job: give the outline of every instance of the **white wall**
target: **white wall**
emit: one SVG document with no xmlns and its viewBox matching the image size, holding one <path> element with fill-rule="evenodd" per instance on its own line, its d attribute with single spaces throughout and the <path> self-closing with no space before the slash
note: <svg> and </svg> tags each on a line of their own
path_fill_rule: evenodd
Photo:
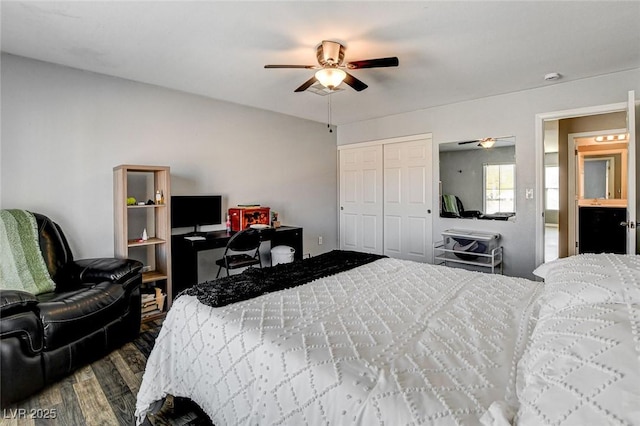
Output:
<svg viewBox="0 0 640 426">
<path fill-rule="evenodd" d="M 173 194 L 220 194 L 225 197 L 223 208 L 239 203 L 258 202 L 279 212 L 283 224 L 304 227 L 304 252 L 315 254 L 336 248 L 337 237 L 336 178 L 336 133 L 329 133 L 323 124 L 153 86 L 10 55 L 3 54 L 1 64 L 1 108 L 0 203 L 1 208 L 23 208 L 46 214 L 62 226 L 77 258 L 113 256 L 113 167 L 120 164 L 143 164 L 171 166 Z M 325 242 L 322 246 L 317 245 L 320 234 Z"/>
<path fill-rule="evenodd" d="M 516 222 L 482 221 L 481 228 L 502 233 L 505 250 L 505 272 L 528 277 L 535 266 L 535 200 L 525 200 L 525 188 L 534 188 L 536 180 L 534 137 L 534 114 L 625 101 L 627 91 L 634 89 L 640 97 L 640 69 L 418 111 L 340 126 L 337 133 L 327 133 L 326 125 L 139 83 L 4 54 L 1 61 L 1 84 L 0 207 L 5 208 L 26 208 L 49 215 L 63 226 L 77 257 L 111 256 L 113 252 L 112 167 L 122 163 L 171 165 L 173 194 L 215 193 L 225 195 L 225 206 L 257 201 L 279 211 L 284 223 L 305 227 L 305 252 L 316 254 L 337 247 L 337 224 L 336 145 L 432 132 L 435 159 L 439 143 L 498 135 L 516 135 L 518 210 Z M 479 229 L 478 222 L 434 217 L 434 240 L 444 230 L 452 228 Z M 434 194 L 438 193 L 439 164 L 434 163 Z M 317 236 L 323 235 L 324 245 L 318 247 Z"/>
<path fill-rule="evenodd" d="M 502 242 L 505 249 L 505 274 L 532 277 L 531 272 L 535 267 L 535 220 L 536 198 L 544 194 L 534 194 L 534 199 L 525 199 L 525 189 L 535 188 L 536 181 L 535 158 L 535 114 L 598 105 L 626 102 L 628 90 L 635 90 L 637 98 L 640 93 L 640 69 L 571 82 L 555 84 L 541 88 L 426 109 L 340 126 L 338 130 L 338 141 L 339 145 L 431 132 L 433 136 L 434 158 L 438 158 L 438 144 L 445 142 L 473 139 L 495 135 L 516 135 L 517 209 L 516 222 L 487 221 L 441 218 L 434 215 L 433 225 L 434 241 L 438 240 L 442 231 L 453 228 L 484 230 L 502 233 Z M 438 194 L 437 182 L 440 168 L 436 162 L 433 169 L 433 194 Z"/>
</svg>

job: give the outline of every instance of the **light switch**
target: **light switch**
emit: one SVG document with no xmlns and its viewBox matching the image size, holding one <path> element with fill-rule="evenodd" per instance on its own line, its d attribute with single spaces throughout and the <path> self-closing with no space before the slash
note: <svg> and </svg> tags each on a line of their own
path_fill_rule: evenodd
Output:
<svg viewBox="0 0 640 426">
<path fill-rule="evenodd" d="M 525 191 L 525 198 L 528 199 L 532 199 L 534 198 L 533 193 L 534 195 L 534 189 L 532 188 L 527 188 Z"/>
</svg>

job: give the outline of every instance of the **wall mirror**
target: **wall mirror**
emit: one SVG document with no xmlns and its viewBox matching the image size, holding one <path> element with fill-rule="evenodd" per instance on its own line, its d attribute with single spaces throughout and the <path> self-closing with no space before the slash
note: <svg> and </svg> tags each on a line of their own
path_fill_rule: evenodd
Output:
<svg viewBox="0 0 640 426">
<path fill-rule="evenodd" d="M 481 219 L 486 220 L 515 220 L 516 207 L 515 202 L 516 187 L 515 154 L 515 136 L 494 137 L 443 143 L 439 145 L 440 217 Z"/>
<path fill-rule="evenodd" d="M 594 138 L 587 137 L 574 139 L 578 161 L 577 197 L 579 205 L 589 205 L 608 204 L 625 206 L 627 197 L 627 142 L 625 134 L 611 136 L 611 140 L 598 141 Z"/>
</svg>

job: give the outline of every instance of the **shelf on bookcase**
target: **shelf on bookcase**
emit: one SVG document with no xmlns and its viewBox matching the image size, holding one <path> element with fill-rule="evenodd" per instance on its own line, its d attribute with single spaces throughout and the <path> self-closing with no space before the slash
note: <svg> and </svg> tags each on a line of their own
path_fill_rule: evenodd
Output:
<svg viewBox="0 0 640 426">
<path fill-rule="evenodd" d="M 154 204 L 148 205 L 144 204 L 146 205 L 127 205 L 127 209 L 135 209 L 154 208 L 164 207 L 167 205 L 165 204 Z"/>
<path fill-rule="evenodd" d="M 144 322 L 150 321 L 162 318 L 165 316 L 166 312 L 157 310 L 152 311 L 142 314 L 141 321 Z"/>
<path fill-rule="evenodd" d="M 167 279 L 167 275 L 164 273 L 160 271 L 150 271 L 146 272 L 143 272 L 142 277 L 142 281 L 143 283 L 147 283 Z"/>
<path fill-rule="evenodd" d="M 146 240 L 136 239 L 128 240 L 128 247 L 132 247 L 145 246 L 161 244 L 166 243 L 166 240 L 155 237 L 151 237 L 153 238 L 149 238 Z"/>
</svg>

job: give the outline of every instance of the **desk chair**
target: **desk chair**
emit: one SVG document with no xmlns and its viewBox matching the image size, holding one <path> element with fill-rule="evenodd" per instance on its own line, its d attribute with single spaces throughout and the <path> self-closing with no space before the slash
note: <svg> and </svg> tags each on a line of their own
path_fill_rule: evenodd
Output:
<svg viewBox="0 0 640 426">
<path fill-rule="evenodd" d="M 229 270 L 242 268 L 254 265 L 258 265 L 262 268 L 259 250 L 261 240 L 259 231 L 249 228 L 238 232 L 231 237 L 227 243 L 223 257 L 215 262 L 219 267 L 216 278 L 218 278 L 221 270 L 224 266 L 229 277 Z"/>
</svg>

